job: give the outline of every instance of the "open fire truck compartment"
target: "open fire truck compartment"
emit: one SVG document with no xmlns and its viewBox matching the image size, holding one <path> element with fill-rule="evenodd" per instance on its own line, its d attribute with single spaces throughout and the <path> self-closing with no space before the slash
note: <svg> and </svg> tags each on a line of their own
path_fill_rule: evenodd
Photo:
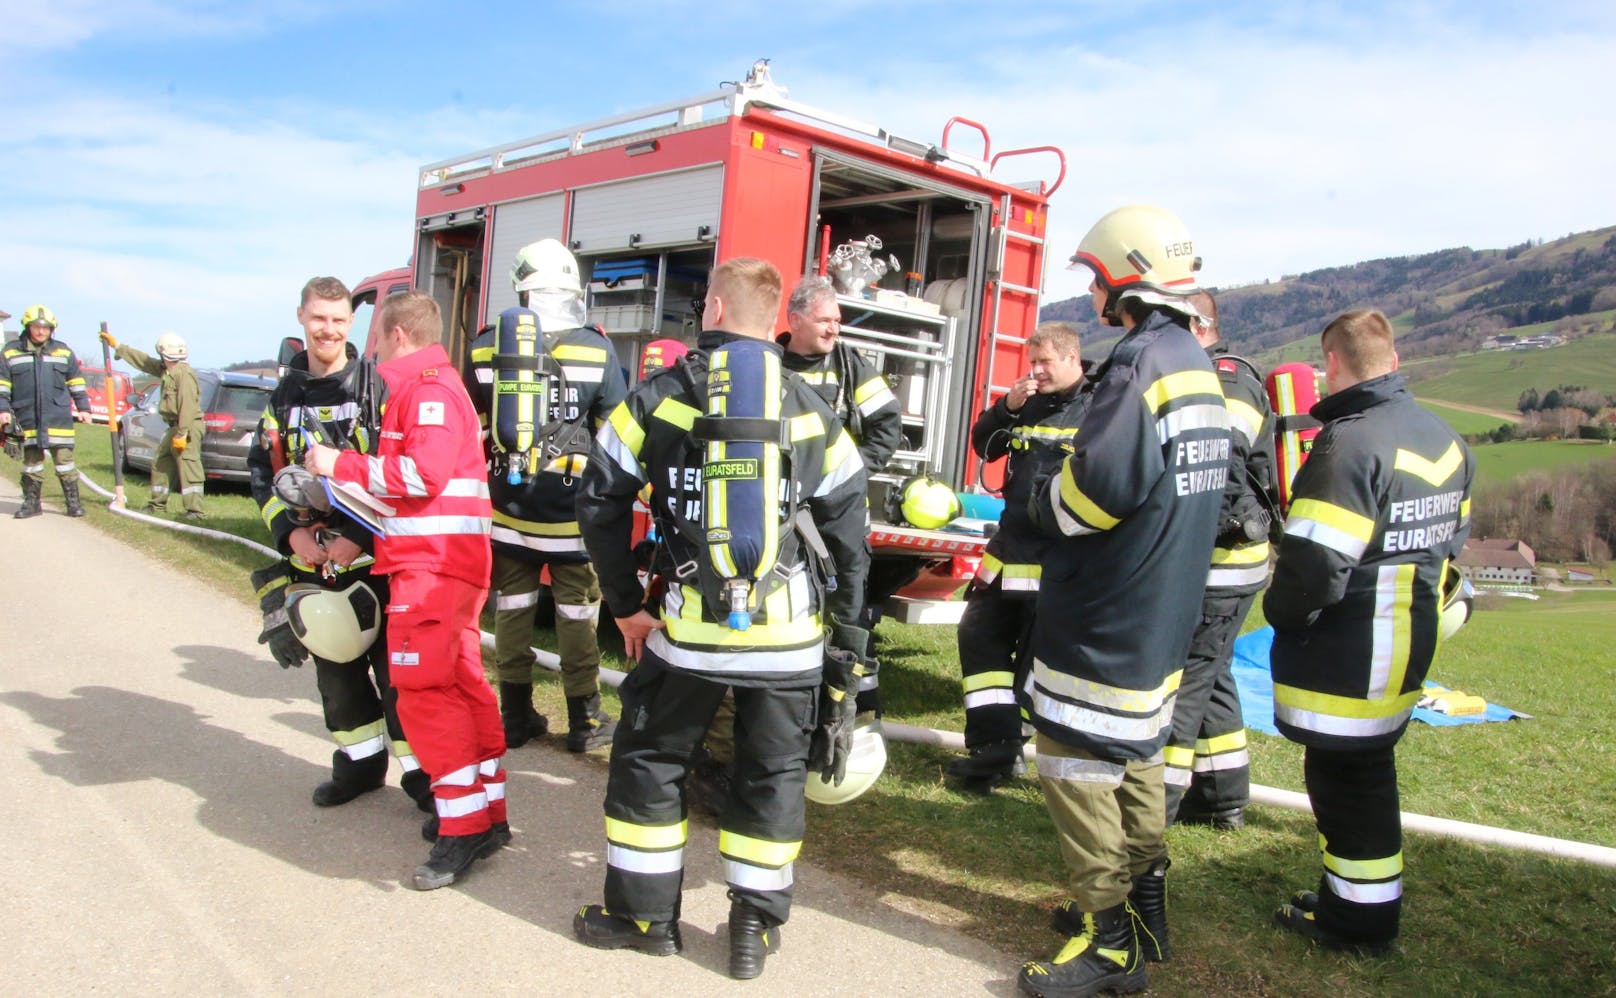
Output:
<svg viewBox="0 0 1616 998">
<path fill-rule="evenodd" d="M 938 144 L 908 140 L 866 123 L 797 104 L 772 82 L 766 63 L 758 62 L 745 80 L 698 96 L 563 129 L 427 165 L 419 172 L 413 285 L 433 295 L 445 314 L 445 347 L 464 365 L 477 330 L 516 302 L 507 271 L 522 245 L 551 236 L 571 247 L 582 269 L 590 320 L 608 331 L 632 382 L 645 343 L 666 336 L 694 343 L 707 271 L 719 260 L 748 255 L 773 261 L 790 287 L 803 275 L 822 272 L 835 246 L 875 235 L 901 265 L 861 295 L 842 295 L 843 336 L 886 374 L 904 409 L 904 442 L 885 471 L 873 477 L 870 507 L 879 521 L 886 489 L 913 474 L 931 474 L 965 492 L 982 488 L 968 442 L 970 422 L 1024 370 L 1026 341 L 1035 327 L 1043 275 L 1047 204 L 1065 173 L 1064 156 L 1051 146 L 993 152 L 986 128 L 963 118 L 950 119 Z M 877 525 L 871 531 L 878 558 L 884 550 L 939 561 L 980 551 L 982 536 Z M 1037 166 L 1034 156 L 1060 167 L 1054 182 L 1007 183 L 991 176 L 1002 160 Z M 949 144 L 955 130 L 968 134 L 969 154 Z"/>
</svg>

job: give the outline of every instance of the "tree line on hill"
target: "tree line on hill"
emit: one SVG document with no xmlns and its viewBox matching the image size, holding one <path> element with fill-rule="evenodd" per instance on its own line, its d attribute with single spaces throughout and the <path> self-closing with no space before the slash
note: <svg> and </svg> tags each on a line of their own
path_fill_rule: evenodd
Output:
<svg viewBox="0 0 1616 998">
<path fill-rule="evenodd" d="M 1306 337 L 1316 337 L 1331 318 L 1351 309 L 1377 308 L 1399 323 L 1399 350 L 1406 359 L 1476 350 L 1482 341 L 1509 328 L 1540 322 L 1561 322 L 1570 335 L 1607 325 L 1582 317 L 1616 308 L 1616 227 L 1544 243 L 1529 241 L 1501 250 L 1475 250 L 1465 247 L 1323 269 L 1259 284 L 1216 290 L 1223 337 L 1248 356 Z M 1117 331 L 1099 324 L 1086 297 L 1050 303 L 1041 310 L 1041 319 L 1073 322 L 1086 341 L 1114 337 Z"/>
<path fill-rule="evenodd" d="M 1604 566 L 1616 548 L 1616 456 L 1551 471 L 1536 470 L 1478 490 L 1472 500 L 1472 537 L 1517 538 L 1529 544 L 1541 559 L 1552 561 L 1580 561 Z"/>
</svg>

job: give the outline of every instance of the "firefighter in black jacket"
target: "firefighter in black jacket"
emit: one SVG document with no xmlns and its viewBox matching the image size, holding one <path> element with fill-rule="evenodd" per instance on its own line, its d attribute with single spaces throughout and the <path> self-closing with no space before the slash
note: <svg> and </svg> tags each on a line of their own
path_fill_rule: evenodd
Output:
<svg viewBox="0 0 1616 998">
<path fill-rule="evenodd" d="M 377 611 L 388 603 L 387 576 L 372 572 L 373 537 L 367 528 L 341 511 L 300 503 L 297 497 L 313 479 L 294 490 L 287 483 L 299 477 L 303 453 L 315 441 L 374 454 L 385 385 L 369 363 L 360 361 L 348 337 L 352 319 L 349 290 L 335 277 L 317 277 L 304 286 L 297 315 L 306 337 L 306 350 L 293 357 L 262 414 L 248 454 L 251 492 L 284 560 L 252 574 L 265 617 L 260 638 L 283 668 L 301 665 L 309 653 L 294 632 L 285 609 L 287 586 L 317 584 L 339 593 L 360 582 L 374 594 Z M 429 781 L 409 747 L 395 710 L 396 693 L 390 688 L 384 613 L 369 615 L 360 607 L 361 624 L 372 643 L 356 656 L 337 661 L 313 655 L 325 724 L 336 742 L 331 778 L 313 789 L 313 803 L 322 807 L 341 805 L 386 784 L 389 741 L 403 771 L 402 787 L 425 810 L 432 808 Z M 289 467 L 294 469 L 278 480 L 276 474 Z"/>
<path fill-rule="evenodd" d="M 90 422 L 91 416 L 86 383 L 73 350 L 54 338 L 57 323 L 51 309 L 35 304 L 23 313 L 23 333 L 0 349 L 0 433 L 22 440 L 22 503 L 13 518 L 25 518 L 40 515 L 46 449 L 52 453 L 55 472 L 62 489 L 68 517 L 85 516 L 80 496 L 78 472 L 74 460 L 74 422 Z"/>
<path fill-rule="evenodd" d="M 604 905 L 586 905 L 574 919 L 574 932 L 587 945 L 669 955 L 681 949 L 678 922 L 688 820 L 682 792 L 688 759 L 727 690 L 733 690 L 737 710 L 735 776 L 720 822 L 719 845 L 730 890 L 730 974 L 754 978 L 779 944 L 779 926 L 789 917 L 794 867 L 805 827 L 805 783 L 810 765 L 822 773 L 844 769 L 853 726 L 857 660 L 850 653 L 825 651 L 825 607 L 805 532 L 789 527 L 807 512 L 836 568 L 857 566 L 863 554 L 865 471 L 851 439 L 813 389 L 787 371 L 780 371 L 779 420 L 792 427 L 781 455 L 780 504 L 766 507 L 779 535 L 779 559 L 761 588 L 763 613 L 744 631 L 731 629 L 699 566 L 710 544 L 741 528 L 704 504 L 708 472 L 698 434 L 710 395 L 723 389 L 707 370 L 712 351 L 748 339 L 768 342 L 779 306 L 780 273 L 766 261 L 742 258 L 716 266 L 708 286 L 698 347 L 679 363 L 639 383 L 600 431 L 577 509 L 584 536 L 597 567 L 606 602 L 637 665 L 620 688 L 624 714 L 613 741 L 605 808 L 608 846 Z M 657 618 L 642 606 L 645 598 L 630 545 L 634 499 L 648 482 L 660 545 L 654 568 L 668 581 Z M 704 510 L 717 518 L 704 528 Z"/>
<path fill-rule="evenodd" d="M 1164 750 L 1167 821 L 1207 825 L 1228 831 L 1242 826 L 1244 806 L 1249 802 L 1249 763 L 1244 722 L 1231 667 L 1234 643 L 1253 602 L 1267 583 L 1270 554 L 1269 532 L 1275 501 L 1269 490 L 1274 462 L 1274 417 L 1262 378 L 1247 360 L 1229 353 L 1218 332 L 1215 299 L 1204 291 L 1191 299 L 1201 317 L 1190 325 L 1197 342 L 1207 349 L 1221 383 L 1229 415 L 1232 454 L 1220 522 L 1201 611 L 1177 695 L 1172 733 Z"/>
<path fill-rule="evenodd" d="M 1022 761 L 1023 729 L 1015 692 L 1025 674 L 1029 638 L 1040 583 L 1042 554 L 1049 541 L 1031 523 L 1027 507 L 1036 481 L 1046 480 L 1072 451 L 1071 441 L 1086 402 L 1078 331 L 1066 322 L 1041 323 L 1027 344 L 1030 373 L 1014 382 L 1009 392 L 981 413 L 971 429 L 971 448 L 987 462 L 1007 456 L 1002 493 L 1005 504 L 998 527 L 986 545 L 982 562 L 966 595 L 967 605 L 957 633 L 965 709 L 965 744 L 970 756 L 951 762 L 946 771 L 969 791 L 985 793 L 1026 769 Z"/>
<path fill-rule="evenodd" d="M 587 455 L 560 455 L 533 469 L 517 483 L 510 482 L 492 425 L 497 371 L 521 362 L 496 363 L 497 333 L 491 326 L 472 342 L 472 399 L 483 421 L 490 458 L 489 489 L 494 511 L 492 532 L 495 646 L 502 719 L 508 747 L 514 748 L 547 733 L 550 723 L 533 706 L 533 630 L 543 571 L 548 566 L 555 611 L 555 628 L 569 723 L 565 744 L 570 752 L 584 752 L 610 742 L 614 721 L 600 705 L 597 630 L 601 595 L 599 583 L 578 527 L 575 505 Z M 536 423 L 580 433 L 584 445 L 626 394 L 615 348 L 599 330 L 587 326 L 577 260 L 557 239 L 543 239 L 522 248 L 510 273 L 520 304 L 536 312 L 544 349 L 565 374 L 566 399 L 547 397 Z M 560 381 L 551 386 L 552 395 L 561 391 Z"/>
<path fill-rule="evenodd" d="M 1376 956 L 1389 951 L 1399 932 L 1403 863 L 1395 746 L 1408 723 L 1437 644 L 1442 582 L 1448 563 L 1460 553 L 1468 532 L 1474 459 L 1451 427 L 1418 406 L 1399 373 L 1391 325 L 1378 310 L 1343 313 L 1326 327 L 1321 337 L 1329 394 L 1310 410 L 1324 425 L 1296 478 L 1283 541 L 1263 611 L 1275 630 L 1272 657 L 1276 725 L 1286 737 L 1305 746 L 1304 775 L 1319 832 L 1323 871 L 1317 891 L 1303 891 L 1276 912 L 1277 924 L 1330 947 Z"/>
<path fill-rule="evenodd" d="M 1018 980 L 1023 991 L 1037 995 L 1086 995 L 1109 989 L 1138 990 L 1146 986 L 1144 958 L 1166 959 L 1164 799 L 1161 753 L 1171 727 L 1174 694 L 1198 615 L 1230 461 L 1228 419 L 1221 388 L 1207 355 L 1189 332 L 1199 259 L 1182 221 L 1158 207 L 1139 205 L 1114 210 L 1089 230 L 1073 259 L 1094 273 L 1091 291 L 1100 318 L 1127 331 L 1092 376 L 1094 388 L 1070 457 L 1032 501 L 1037 523 L 1060 538 L 1046 549 L 1033 631 L 1031 673 L 1017 693 L 1035 728 L 1039 777 L 1071 877 L 1072 898 L 1057 910 L 1056 924 L 1070 939 L 1052 961 L 1026 963 Z"/>
</svg>

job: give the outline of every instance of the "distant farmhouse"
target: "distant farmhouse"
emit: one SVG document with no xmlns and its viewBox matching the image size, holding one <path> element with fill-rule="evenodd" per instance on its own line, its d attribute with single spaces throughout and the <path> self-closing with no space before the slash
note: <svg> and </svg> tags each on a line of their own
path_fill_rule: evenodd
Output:
<svg viewBox="0 0 1616 998">
<path fill-rule="evenodd" d="M 1482 341 L 1480 345 L 1482 350 L 1490 350 L 1513 351 L 1551 348 L 1565 342 L 1564 337 L 1548 334 L 1536 336 L 1522 337 L 1511 334 L 1500 334 Z"/>
<path fill-rule="evenodd" d="M 1530 585 L 1536 581 L 1536 557 L 1532 549 L 1524 541 L 1507 539 L 1467 540 L 1457 562 L 1462 575 L 1474 583 L 1494 583 Z"/>
</svg>

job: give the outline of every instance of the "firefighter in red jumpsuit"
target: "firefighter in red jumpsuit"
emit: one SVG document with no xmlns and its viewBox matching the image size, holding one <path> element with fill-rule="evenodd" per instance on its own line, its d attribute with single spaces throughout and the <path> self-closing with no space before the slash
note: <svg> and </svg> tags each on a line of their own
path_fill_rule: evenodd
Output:
<svg viewBox="0 0 1616 998">
<path fill-rule="evenodd" d="M 408 292 L 387 298 L 380 312 L 379 370 L 390 390 L 376 455 L 317 446 L 310 449 L 304 463 L 316 474 L 360 487 L 394 509 L 383 517 L 375 554 L 377 570 L 390 575 L 391 603 L 387 608 L 389 664 L 400 716 L 423 767 L 432 774 L 437 823 L 435 844 L 426 862 L 415 870 L 414 887 L 425 891 L 452 884 L 477 859 L 490 856 L 511 839 L 505 803 L 504 735 L 495 696 L 482 671 L 478 618 L 486 597 L 491 563 L 490 534 L 492 513 L 477 419 L 467 391 L 439 341 L 442 327 L 439 306 L 424 293 Z"/>
</svg>

